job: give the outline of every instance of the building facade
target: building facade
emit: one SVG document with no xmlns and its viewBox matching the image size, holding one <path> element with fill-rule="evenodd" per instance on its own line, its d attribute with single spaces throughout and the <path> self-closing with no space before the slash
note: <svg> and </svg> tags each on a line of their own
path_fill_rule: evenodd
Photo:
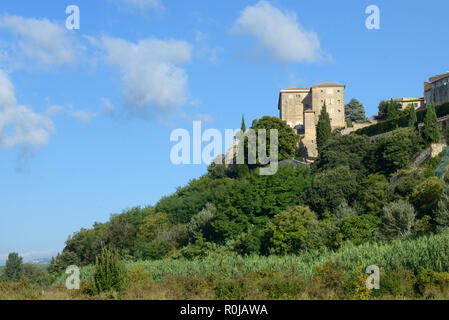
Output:
<svg viewBox="0 0 449 320">
<path fill-rule="evenodd" d="M 317 157 L 318 155 L 316 144 L 316 127 L 322 107 L 326 103 L 326 108 L 331 120 L 331 125 L 333 129 L 346 127 L 344 103 L 344 97 L 345 85 L 334 83 L 323 83 L 307 88 L 298 87 L 283 89 L 280 92 L 278 106 L 281 118 L 301 136 L 300 149 L 303 150 L 304 156 L 311 157 Z"/>
<path fill-rule="evenodd" d="M 426 106 L 431 105 L 429 104 L 439 105 L 449 101 L 449 72 L 444 74 L 443 74 L 432 77 L 428 81 L 424 83 L 424 98 Z"/>
<path fill-rule="evenodd" d="M 416 109 L 414 110 L 418 110 L 424 107 L 425 106 L 424 102 L 424 98 L 398 98 L 393 100 L 399 103 L 400 103 L 402 111 L 403 110 L 404 110 L 410 105 L 411 105 Z"/>
</svg>

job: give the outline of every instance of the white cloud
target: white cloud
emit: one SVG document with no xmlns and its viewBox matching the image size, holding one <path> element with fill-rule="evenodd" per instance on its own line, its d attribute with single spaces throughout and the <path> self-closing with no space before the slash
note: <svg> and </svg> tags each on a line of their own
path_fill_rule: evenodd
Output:
<svg viewBox="0 0 449 320">
<path fill-rule="evenodd" d="M 59 105 L 53 105 L 47 108 L 45 114 L 51 117 L 53 117 L 59 115 L 60 113 L 64 111 L 64 107 Z"/>
<path fill-rule="evenodd" d="M 274 59 L 281 62 L 314 62 L 322 59 L 322 54 L 318 37 L 313 31 L 304 30 L 299 23 L 294 12 L 283 12 L 278 9 L 267 2 L 262 0 L 254 6 L 247 6 L 242 12 L 235 24 L 233 31 L 236 35 L 243 35 L 255 37 L 263 49 Z"/>
<path fill-rule="evenodd" d="M 126 4 L 134 6 L 140 8 L 138 9 L 153 8 L 159 8 L 163 5 L 162 4 L 160 0 L 119 0 Z"/>
<path fill-rule="evenodd" d="M 101 43 L 101 47 L 106 51 L 106 62 L 119 71 L 122 82 L 122 89 L 127 105 L 138 110 L 143 110 L 149 108 L 159 108 L 155 111 L 166 111 L 170 109 L 184 105 L 188 98 L 187 80 L 188 80 L 187 72 L 179 66 L 188 62 L 191 58 L 191 48 L 190 44 L 184 41 L 170 40 L 165 41 L 151 38 L 140 41 L 136 44 L 119 38 L 103 37 Z"/>
<path fill-rule="evenodd" d="M 6 149 L 21 146 L 27 149 L 37 150 L 42 146 L 47 145 L 50 141 L 51 135 L 55 132 L 54 125 L 51 119 L 46 116 L 37 114 L 30 108 L 20 105 L 16 99 L 15 94 L 14 87 L 5 71 L 0 70 L 0 146 Z"/>
<path fill-rule="evenodd" d="M 30 60 L 37 63 L 38 68 L 46 68 L 50 66 L 55 66 L 70 65 L 75 64 L 83 48 L 77 44 L 70 32 L 61 24 L 52 23 L 47 19 L 24 18 L 19 16 L 9 15 L 0 16 L 0 27 L 9 30 L 15 37 L 15 42 L 9 45 L 9 58 L 14 59 L 14 64 L 26 67 Z"/>
<path fill-rule="evenodd" d="M 66 107 L 59 105 L 50 105 L 46 110 L 46 115 L 52 117 L 58 116 L 62 114 L 63 114 L 83 123 L 87 123 L 98 116 L 98 113 L 95 113 L 84 110 L 79 109 L 75 109 L 71 106 Z"/>
<path fill-rule="evenodd" d="M 83 123 L 87 123 L 89 122 L 96 117 L 99 114 L 90 112 L 83 110 L 72 110 L 70 111 L 69 112 L 69 116 L 70 116 L 78 121 Z"/>
<path fill-rule="evenodd" d="M 114 116 L 114 114 L 115 110 L 113 105 L 112 104 L 109 99 L 102 97 L 104 98 L 101 98 L 102 105 L 102 109 L 103 113 L 104 113 L 109 116 Z"/>
</svg>

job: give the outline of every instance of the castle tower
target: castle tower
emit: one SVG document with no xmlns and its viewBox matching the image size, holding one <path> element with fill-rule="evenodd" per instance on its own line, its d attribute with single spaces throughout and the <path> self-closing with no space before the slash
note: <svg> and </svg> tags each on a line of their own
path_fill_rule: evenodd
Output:
<svg viewBox="0 0 449 320">
<path fill-rule="evenodd" d="M 311 157 L 317 157 L 318 155 L 316 144 L 316 127 L 321 109 L 325 103 L 330 117 L 332 129 L 341 128 L 346 128 L 344 98 L 345 85 L 327 82 L 312 86 L 311 88 L 305 88 L 297 87 L 284 89 L 280 91 L 278 106 L 281 118 L 301 136 L 301 144 L 300 148 L 305 150 L 304 156 Z"/>
<path fill-rule="evenodd" d="M 316 116 L 316 112 L 312 110 L 308 110 L 304 112 L 305 121 L 304 130 L 304 136 L 301 142 L 306 152 L 307 157 L 317 157 L 318 155 L 316 140 L 316 121 L 315 123 Z"/>
</svg>

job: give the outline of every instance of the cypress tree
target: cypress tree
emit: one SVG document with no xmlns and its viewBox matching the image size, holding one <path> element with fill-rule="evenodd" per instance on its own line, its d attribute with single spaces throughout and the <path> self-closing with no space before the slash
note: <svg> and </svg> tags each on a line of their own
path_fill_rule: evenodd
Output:
<svg viewBox="0 0 449 320">
<path fill-rule="evenodd" d="M 439 142 L 440 138 L 439 126 L 435 110 L 435 107 L 432 103 L 427 109 L 424 121 L 423 136 L 424 140 L 428 143 L 434 143 Z"/>
<path fill-rule="evenodd" d="M 246 127 L 244 117 L 244 115 L 242 115 L 242 119 L 241 128 L 242 133 L 245 133 L 246 131 Z"/>
<path fill-rule="evenodd" d="M 416 112 L 414 106 L 412 106 L 410 111 L 409 118 L 408 127 L 411 128 L 416 129 L 417 127 L 417 119 Z"/>
<path fill-rule="evenodd" d="M 329 115 L 326 109 L 326 103 L 324 103 L 320 113 L 318 123 L 316 129 L 316 136 L 318 152 L 325 145 L 327 141 L 331 138 L 332 134 L 330 119 Z"/>
</svg>

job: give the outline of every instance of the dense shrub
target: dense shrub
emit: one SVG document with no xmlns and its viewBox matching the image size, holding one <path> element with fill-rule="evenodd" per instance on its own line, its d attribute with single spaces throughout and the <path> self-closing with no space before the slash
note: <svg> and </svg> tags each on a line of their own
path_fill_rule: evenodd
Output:
<svg viewBox="0 0 449 320">
<path fill-rule="evenodd" d="M 412 205 L 407 202 L 403 200 L 398 200 L 398 201 L 388 204 L 383 210 L 381 218 L 381 227 L 380 231 L 383 238 L 389 240 L 398 238 L 402 238 L 410 234 L 415 224 L 415 219 L 416 215 L 415 210 Z"/>
<path fill-rule="evenodd" d="M 123 290 L 125 286 L 126 274 L 125 264 L 121 259 L 117 250 L 115 249 L 111 249 L 103 248 L 100 255 L 96 259 L 94 275 L 94 280 L 95 288 L 97 293 L 107 292 L 115 290 L 115 291 L 119 292 Z"/>
<path fill-rule="evenodd" d="M 356 200 L 358 188 L 357 178 L 355 173 L 351 171 L 349 167 L 345 166 L 341 166 L 334 169 L 330 169 L 315 175 L 312 187 L 309 193 L 306 201 L 315 212 L 322 213 L 328 211 L 332 212 L 336 210 L 341 203 L 345 201 L 351 205 Z"/>
<path fill-rule="evenodd" d="M 426 215 L 430 215 L 431 211 L 434 206 L 440 199 L 443 188 L 443 182 L 435 177 L 430 177 L 418 185 L 416 187 L 410 197 L 410 201 L 416 209 L 419 217 Z"/>
<path fill-rule="evenodd" d="M 409 119 L 408 115 L 405 115 L 398 118 L 390 120 L 379 122 L 373 125 L 357 130 L 355 133 L 359 135 L 363 135 L 372 136 L 388 132 L 393 130 L 399 127 L 407 127 Z M 446 103 L 439 106 L 435 107 L 436 114 L 438 118 L 445 116 L 449 114 L 449 103 Z M 419 123 L 423 122 L 426 113 L 426 109 L 416 111 L 417 120 Z"/>
<path fill-rule="evenodd" d="M 271 248 L 269 253 L 276 254 L 284 254 L 297 253 L 303 250 L 308 250 L 317 248 L 321 246 L 320 226 L 316 214 L 312 212 L 308 207 L 297 206 L 285 210 L 274 217 L 274 219 L 267 224 L 267 232 L 270 236 Z"/>
<path fill-rule="evenodd" d="M 420 149 L 419 142 L 419 138 L 415 130 L 408 128 L 401 128 L 393 131 L 385 137 L 383 137 L 377 142 L 376 151 L 376 156 L 378 160 L 378 171 L 390 174 L 402 168 L 404 168 L 408 165 L 412 158 Z"/>
<path fill-rule="evenodd" d="M 348 240 L 352 242 L 356 245 L 358 245 L 364 242 L 371 241 L 375 240 L 376 238 L 379 227 L 379 218 L 371 215 L 363 215 L 359 216 L 353 215 L 346 218 L 343 223 L 341 227 L 341 232 L 343 236 L 343 240 Z"/>
</svg>

